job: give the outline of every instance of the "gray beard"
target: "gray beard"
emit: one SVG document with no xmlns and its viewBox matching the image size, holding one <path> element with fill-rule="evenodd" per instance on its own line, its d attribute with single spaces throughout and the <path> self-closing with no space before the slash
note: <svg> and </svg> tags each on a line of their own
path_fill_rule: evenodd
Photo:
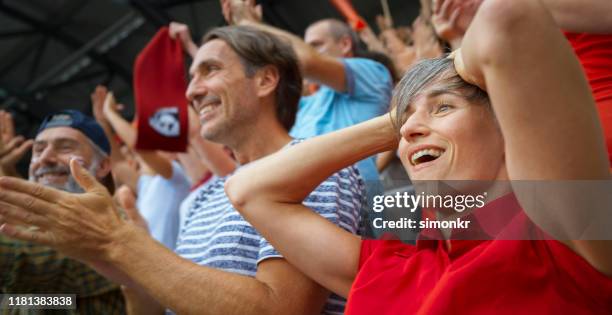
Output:
<svg viewBox="0 0 612 315">
<path fill-rule="evenodd" d="M 83 193 L 85 192 L 79 185 L 74 178 L 70 172 L 70 167 L 59 166 L 47 167 L 43 167 L 38 170 L 34 175 L 29 177 L 29 181 L 35 182 L 35 176 L 41 175 L 46 172 L 68 172 L 68 177 L 67 181 L 63 184 L 40 182 L 38 183 L 45 186 L 50 187 L 71 193 Z M 99 163 L 96 161 L 92 161 L 92 163 L 88 170 L 89 173 L 95 176 L 95 173 L 99 167 Z"/>
</svg>

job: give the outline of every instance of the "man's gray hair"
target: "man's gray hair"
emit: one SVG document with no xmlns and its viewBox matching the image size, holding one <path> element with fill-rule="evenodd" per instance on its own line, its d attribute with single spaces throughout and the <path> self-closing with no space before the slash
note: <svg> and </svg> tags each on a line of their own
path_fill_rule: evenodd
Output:
<svg viewBox="0 0 612 315">
<path fill-rule="evenodd" d="M 104 159 L 109 157 L 109 155 L 98 145 L 94 143 L 91 139 L 87 138 L 89 145 L 92 147 L 93 151 L 92 165 L 95 164 L 99 165 Z"/>
<path fill-rule="evenodd" d="M 335 41 L 338 41 L 345 37 L 350 38 L 351 42 L 351 50 L 353 54 L 357 54 L 364 47 L 360 47 L 360 40 L 358 35 L 347 23 L 337 19 L 333 18 L 329 18 L 327 19 L 319 20 L 310 25 L 309 27 L 322 23 L 327 25 L 330 34 Z"/>
</svg>

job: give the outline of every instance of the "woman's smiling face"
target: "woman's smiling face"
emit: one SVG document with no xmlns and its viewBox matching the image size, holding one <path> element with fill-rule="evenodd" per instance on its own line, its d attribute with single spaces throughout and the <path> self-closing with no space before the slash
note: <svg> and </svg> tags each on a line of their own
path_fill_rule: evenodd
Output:
<svg viewBox="0 0 612 315">
<path fill-rule="evenodd" d="M 400 159 L 412 180 L 489 180 L 502 179 L 505 172 L 503 138 L 487 99 L 474 97 L 468 90 L 476 87 L 461 88 L 462 83 L 452 68 L 442 72 L 422 87 L 412 96 L 403 100 L 410 100 L 403 113 L 404 121 L 400 129 L 401 138 L 399 148 Z"/>
</svg>

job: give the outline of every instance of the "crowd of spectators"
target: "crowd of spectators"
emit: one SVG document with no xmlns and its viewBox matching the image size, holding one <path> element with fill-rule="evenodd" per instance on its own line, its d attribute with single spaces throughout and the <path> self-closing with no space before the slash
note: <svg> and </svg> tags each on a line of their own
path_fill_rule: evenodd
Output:
<svg viewBox="0 0 612 315">
<path fill-rule="evenodd" d="M 365 238 L 372 197 L 385 193 L 383 170 L 393 163 L 412 181 L 453 180 L 515 181 L 594 180 L 609 183 L 612 157 L 612 6 L 607 1 L 531 0 L 421 0 L 421 12 L 409 27 L 395 27 L 388 15 L 377 17 L 377 35 L 369 25 L 357 32 L 346 22 L 330 18 L 313 22 L 302 37 L 264 23 L 260 7 L 252 0 L 221 0 L 222 13 L 228 25 L 210 30 L 201 40 L 194 41 L 188 25 L 173 21 L 168 27 L 169 37 L 179 42 L 191 62 L 187 90 L 189 126 L 186 151 L 143 150 L 137 146 L 138 128 L 121 114 L 122 106 L 105 86 L 96 86 L 90 98 L 92 117 L 69 108 L 46 117 L 33 140 L 16 135 L 11 113 L 0 110 L 0 293 L 68 293 L 78 295 L 76 314 L 513 314 L 610 314 L 612 310 L 612 240 L 557 238 L 582 223 L 574 217 L 612 204 L 609 194 L 593 205 L 577 205 L 573 196 L 539 196 L 536 210 L 525 191 L 484 187 L 489 194 L 485 208 L 465 211 L 462 215 L 494 218 L 501 211 L 511 211 L 511 218 L 498 235 L 468 241 L 445 229 L 410 241 Z M 30 149 L 32 154 L 27 178 L 22 178 L 15 166 Z M 502 236 L 523 229 L 530 239 L 510 240 Z"/>
</svg>

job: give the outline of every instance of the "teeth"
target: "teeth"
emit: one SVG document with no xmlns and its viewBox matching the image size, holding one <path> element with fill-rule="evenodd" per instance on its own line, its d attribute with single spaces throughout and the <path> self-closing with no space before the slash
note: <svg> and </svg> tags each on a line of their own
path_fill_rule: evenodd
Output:
<svg viewBox="0 0 612 315">
<path fill-rule="evenodd" d="M 432 156 L 438 158 L 443 152 L 442 150 L 432 149 L 424 149 L 416 152 L 411 156 L 411 161 L 413 165 L 418 165 L 417 160 L 422 157 L 426 155 Z"/>
<path fill-rule="evenodd" d="M 200 111 L 200 114 L 205 114 L 211 111 L 220 104 L 218 103 L 214 102 L 216 103 L 209 103 L 209 104 L 204 106 Z"/>
<path fill-rule="evenodd" d="M 64 176 L 68 174 L 66 173 L 46 173 L 39 175 L 40 176 Z"/>
<path fill-rule="evenodd" d="M 201 108 L 200 114 L 204 114 L 210 112 L 213 108 L 213 106 L 208 106 L 204 107 L 202 110 Z"/>
</svg>

